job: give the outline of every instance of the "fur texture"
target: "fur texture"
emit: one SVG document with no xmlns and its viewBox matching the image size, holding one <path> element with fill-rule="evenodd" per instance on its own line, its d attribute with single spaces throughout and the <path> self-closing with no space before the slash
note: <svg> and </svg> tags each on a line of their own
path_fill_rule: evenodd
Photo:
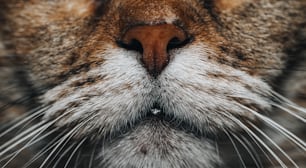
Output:
<svg viewBox="0 0 306 168">
<path fill-rule="evenodd" d="M 175 168 L 254 167 L 301 167 L 305 164 L 305 135 L 306 67 L 305 43 L 306 39 L 306 1 L 302 0 L 148 0 L 33 0 L 29 1 L 15 0 L 10 1 L 0 0 L 0 71 L 0 111 L 1 128 L 0 135 L 0 166 L 5 167 L 92 167 L 96 168 L 105 167 L 116 168 L 121 167 L 144 168 L 171 167 Z M 118 44 L 125 32 L 138 25 L 157 25 L 159 24 L 173 24 L 186 32 L 192 39 L 188 44 L 168 51 L 170 62 L 157 77 L 150 76 L 141 61 L 142 53 L 122 47 Z"/>
</svg>

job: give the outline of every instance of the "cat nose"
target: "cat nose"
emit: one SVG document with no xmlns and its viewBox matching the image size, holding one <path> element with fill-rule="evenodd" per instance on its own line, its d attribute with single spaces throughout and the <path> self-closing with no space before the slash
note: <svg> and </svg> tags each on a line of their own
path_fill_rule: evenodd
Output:
<svg viewBox="0 0 306 168">
<path fill-rule="evenodd" d="M 142 54 L 141 60 L 144 66 L 147 70 L 150 75 L 156 78 L 163 70 L 169 63 L 170 61 L 169 51 L 173 49 L 181 47 L 188 43 L 188 37 L 183 29 L 171 24 L 163 24 L 161 25 L 149 25 L 135 26 L 127 30 L 127 31 L 123 36 L 121 43 L 123 47 L 129 50 L 133 50 L 137 51 Z"/>
</svg>

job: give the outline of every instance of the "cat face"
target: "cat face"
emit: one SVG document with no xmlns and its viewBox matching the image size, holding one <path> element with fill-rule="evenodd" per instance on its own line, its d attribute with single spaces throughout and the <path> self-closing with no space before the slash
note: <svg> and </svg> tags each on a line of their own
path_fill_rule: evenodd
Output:
<svg viewBox="0 0 306 168">
<path fill-rule="evenodd" d="M 37 93 L 37 100 L 44 108 L 39 112 L 42 116 L 39 123 L 49 127 L 42 127 L 51 131 L 67 132 L 65 140 L 77 141 L 81 145 L 88 141 L 100 147 L 94 151 L 97 165 L 108 167 L 124 167 L 128 165 L 136 167 L 212 167 L 224 164 L 215 147 L 215 137 L 220 134 L 228 135 L 229 139 L 238 132 L 250 132 L 250 127 L 256 130 L 258 123 L 265 119 L 264 114 L 272 111 L 275 95 L 273 84 L 286 69 L 289 58 L 288 49 L 296 48 L 300 41 L 295 40 L 301 24 L 305 23 L 303 8 L 304 3 L 297 0 L 276 2 L 272 1 L 238 0 L 229 1 L 223 0 L 169 0 L 165 1 L 153 0 L 76 0 L 72 1 L 60 0 L 45 0 L 23 1 L 5 2 L 1 13 L 5 24 L 3 38 L 8 44 L 7 50 L 12 52 L 22 61 L 33 92 Z"/>
</svg>

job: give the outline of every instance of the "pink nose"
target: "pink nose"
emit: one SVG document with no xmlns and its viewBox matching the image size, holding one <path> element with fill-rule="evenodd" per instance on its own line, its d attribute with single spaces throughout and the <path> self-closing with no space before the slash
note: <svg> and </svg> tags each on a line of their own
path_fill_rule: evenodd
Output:
<svg viewBox="0 0 306 168">
<path fill-rule="evenodd" d="M 145 68 L 147 69 L 148 73 L 154 77 L 157 77 L 169 63 L 169 56 L 168 51 L 172 49 L 182 47 L 182 45 L 186 44 L 187 39 L 186 33 L 180 28 L 174 25 L 170 24 L 165 24 L 161 25 L 152 25 L 136 26 L 128 30 L 123 36 L 122 41 L 127 47 L 124 48 L 139 51 L 142 55 L 142 61 Z"/>
</svg>

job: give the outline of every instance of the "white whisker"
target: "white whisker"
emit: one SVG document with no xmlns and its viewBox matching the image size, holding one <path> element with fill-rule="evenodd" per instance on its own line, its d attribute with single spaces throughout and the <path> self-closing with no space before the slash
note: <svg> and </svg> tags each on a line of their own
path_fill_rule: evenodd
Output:
<svg viewBox="0 0 306 168">
<path fill-rule="evenodd" d="M 289 155 L 287 155 L 285 151 L 279 147 L 280 146 L 276 144 L 271 138 L 266 135 L 268 134 L 266 134 L 262 131 L 256 126 L 252 123 L 250 122 L 248 122 L 253 128 L 263 136 L 269 141 L 273 144 L 272 145 L 276 147 L 289 161 L 297 168 L 298 168 L 298 166 L 292 159 Z"/>
<path fill-rule="evenodd" d="M 25 131 L 12 139 L 1 146 L 0 145 L 0 150 L 3 150 L 0 152 L 0 156 L 2 156 L 7 152 L 15 147 L 21 143 L 27 140 L 45 128 L 47 126 L 44 126 L 45 122 L 39 122 L 41 123 L 37 124 L 30 128 Z"/>
<path fill-rule="evenodd" d="M 285 168 L 287 167 L 281 159 L 277 156 L 275 152 L 260 139 L 255 133 L 246 126 L 241 121 L 230 115 L 225 114 L 223 115 L 227 115 L 227 117 L 243 128 L 246 132 L 251 133 L 249 134 L 257 140 L 255 141 L 257 141 L 272 155 L 281 166 L 281 167 Z"/>
<path fill-rule="evenodd" d="M 68 168 L 67 167 L 69 164 L 72 158 L 77 151 L 84 142 L 85 142 L 86 138 L 84 138 L 78 145 L 71 154 L 66 163 L 64 167 L 64 168 Z"/>
<path fill-rule="evenodd" d="M 254 155 L 253 153 L 245 143 L 237 136 L 233 133 L 232 132 L 232 136 L 246 149 L 249 155 L 250 155 L 256 166 L 258 168 L 260 167 L 257 160 Z"/>
<path fill-rule="evenodd" d="M 230 140 L 233 145 L 234 148 L 236 152 L 241 163 L 244 168 L 246 168 L 246 166 L 243 159 L 242 158 L 238 149 L 235 143 L 231 137 L 231 135 L 227 132 L 229 131 L 224 130 L 224 131 Z"/>
<path fill-rule="evenodd" d="M 15 124 L 8 129 L 0 134 L 0 138 L 2 137 L 13 130 L 25 123 L 29 121 L 30 120 L 35 119 L 41 115 L 42 115 L 43 112 L 46 108 L 39 110 L 36 112 L 28 116 L 26 115 L 22 116 L 22 117 L 11 122 L 10 124 Z M 21 118 L 22 120 L 18 122 L 18 120 L 20 120 Z M 24 117 L 26 118 L 23 118 Z"/>
<path fill-rule="evenodd" d="M 60 157 L 59 157 L 55 163 L 54 162 L 53 168 L 57 168 L 56 167 L 60 162 L 65 155 L 78 143 L 74 143 L 72 144 L 67 148 L 66 148 L 64 152 L 63 151 Z"/>
<path fill-rule="evenodd" d="M 306 145 L 304 141 L 295 135 L 293 134 L 288 130 L 271 119 L 263 115 L 262 115 L 251 109 L 242 105 L 239 105 L 243 108 L 251 112 L 256 116 L 264 121 L 268 124 L 275 128 L 285 136 L 288 138 L 303 150 L 305 151 L 306 149 Z"/>
<path fill-rule="evenodd" d="M 91 117 L 87 119 L 87 120 L 76 126 L 72 129 L 63 137 L 57 142 L 57 144 L 45 160 L 41 165 L 40 168 L 43 168 L 48 160 L 51 163 L 57 156 L 58 156 L 59 152 L 63 150 L 63 149 L 70 140 L 78 131 L 81 128 L 85 125 L 86 125 L 88 121 L 94 117 L 94 116 Z M 48 159 L 52 158 L 50 157 L 53 156 L 53 159 L 51 160 Z"/>
<path fill-rule="evenodd" d="M 52 122 L 42 121 L 36 124 L 24 131 L 20 134 L 12 139 L 1 146 L 0 145 L 0 150 L 3 150 L 1 149 L 6 148 L 5 150 L 0 153 L 0 157 L 1 156 L 13 148 L 17 145 L 27 140 L 40 131 L 50 127 L 52 125 L 64 116 L 65 116 L 65 113 L 56 118 L 57 119 L 52 120 Z M 33 133 L 30 133 L 31 132 Z"/>
<path fill-rule="evenodd" d="M 60 148 L 62 146 L 61 150 L 65 145 L 66 145 L 77 129 L 77 127 L 76 127 L 70 131 L 57 142 L 57 144 L 50 153 L 45 159 L 43 163 L 41 164 L 39 168 L 43 168 L 45 165 L 53 155 L 56 152 L 58 152 L 58 148 Z"/>
<path fill-rule="evenodd" d="M 43 155 L 57 144 L 57 143 L 55 142 L 60 140 L 58 139 L 66 133 L 63 132 L 61 133 L 52 140 L 53 141 L 48 142 L 48 144 L 42 149 L 34 156 L 33 156 L 31 160 L 27 162 L 24 166 L 24 168 L 27 168 L 29 166 L 35 161 Z"/>
<path fill-rule="evenodd" d="M 94 160 L 94 156 L 96 151 L 97 145 L 99 143 L 96 142 L 94 146 L 93 151 L 92 150 L 91 155 L 89 163 L 88 168 L 92 168 Z"/>
<path fill-rule="evenodd" d="M 306 114 L 306 109 L 297 105 L 293 104 L 295 103 L 289 104 L 290 103 L 286 104 L 290 107 L 295 109 L 301 112 Z"/>
<path fill-rule="evenodd" d="M 277 104 L 273 103 L 272 104 L 272 105 L 286 112 L 300 120 L 304 123 L 306 123 L 306 119 L 294 113 L 288 109 Z"/>
<path fill-rule="evenodd" d="M 274 91 L 271 91 L 273 96 L 281 101 L 285 102 L 286 104 L 287 105 L 301 112 L 306 113 L 306 109 L 295 104 L 295 103 L 288 99 L 278 93 Z"/>
<path fill-rule="evenodd" d="M 254 156 L 258 162 L 259 166 L 259 167 L 263 167 L 261 158 L 260 157 L 257 150 L 255 150 L 254 146 L 250 143 L 248 139 L 242 135 L 239 135 L 243 142 L 250 148 L 252 153 L 254 154 Z M 269 162 L 273 164 L 273 163 L 270 157 L 262 148 L 256 141 L 253 137 L 248 134 L 250 133 L 247 133 L 251 139 L 260 150 L 265 156 L 269 161 Z"/>
<path fill-rule="evenodd" d="M 9 155 L 10 159 L 4 164 L 2 168 L 6 167 L 13 159 L 25 149 L 31 146 L 44 139 L 50 135 L 58 130 L 59 129 L 54 129 L 50 131 L 46 134 L 42 136 L 41 137 L 41 133 L 45 130 L 43 130 L 31 139 L 30 141 L 17 151 Z M 40 138 L 37 138 L 38 137 Z"/>
</svg>

